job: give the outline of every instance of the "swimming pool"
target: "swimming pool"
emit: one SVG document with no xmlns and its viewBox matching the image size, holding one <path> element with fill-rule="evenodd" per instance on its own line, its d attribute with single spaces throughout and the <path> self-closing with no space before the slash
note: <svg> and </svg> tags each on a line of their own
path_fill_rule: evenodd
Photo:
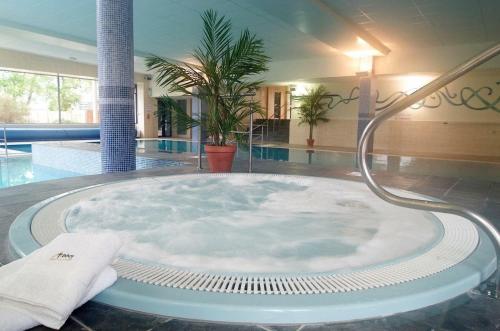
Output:
<svg viewBox="0 0 500 331">
<path fill-rule="evenodd" d="M 11 150 L 26 153 L 31 153 L 32 151 L 31 144 L 9 144 L 8 147 L 9 150 Z M 4 153 L 5 146 L 3 145 L 1 146 L 0 147 L 0 156 L 3 152 Z"/>
<path fill-rule="evenodd" d="M 32 158 L 29 156 L 24 156 L 22 157 L 16 157 L 4 158 L 0 157 L 0 188 L 37 182 L 48 180 L 79 176 L 84 175 L 76 172 L 67 171 L 60 169 L 43 166 L 32 162 Z"/>
<path fill-rule="evenodd" d="M 168 316 L 215 321 L 265 323 L 311 323 L 341 321 L 384 316 L 428 306 L 452 298 L 473 288 L 494 272 L 496 266 L 493 246 L 485 234 L 466 219 L 452 215 L 409 210 L 390 205 L 374 197 L 363 184 L 327 178 L 257 174 L 198 174 L 147 178 L 96 186 L 63 194 L 40 203 L 22 213 L 11 227 L 9 234 L 11 245 L 17 254 L 24 255 L 45 244 L 62 232 L 100 232 L 111 231 L 119 235 L 125 243 L 119 259 L 114 265 L 121 277 L 116 284 L 96 297 L 96 301 L 129 309 Z M 412 193 L 394 190 L 400 194 L 411 197 L 420 197 Z"/>
<path fill-rule="evenodd" d="M 8 144 L 9 158 L 0 147 L 0 188 L 56 179 L 79 176 L 101 174 L 100 155 L 99 151 L 89 151 L 82 149 L 61 148 L 57 143 L 53 144 Z M 158 159 L 150 157 L 138 156 L 136 160 L 136 165 L 137 169 L 142 169 L 183 166 L 185 163 L 172 160 Z"/>
<path fill-rule="evenodd" d="M 494 163 L 450 160 L 430 159 L 415 157 L 377 154 L 373 156 L 373 170 L 378 171 L 384 171 L 395 174 L 428 175 L 446 177 L 469 178 L 498 181 L 500 177 L 500 163 Z M 355 153 L 320 150 L 315 151 L 296 148 L 289 148 L 254 145 L 252 151 L 254 159 L 297 163 L 345 170 L 346 172 L 357 171 Z M 137 140 L 137 148 L 146 152 L 181 153 L 197 154 L 198 147 L 196 143 L 180 140 L 162 139 L 160 140 Z M 248 160 L 248 147 L 240 144 L 236 154 L 236 159 Z"/>
</svg>

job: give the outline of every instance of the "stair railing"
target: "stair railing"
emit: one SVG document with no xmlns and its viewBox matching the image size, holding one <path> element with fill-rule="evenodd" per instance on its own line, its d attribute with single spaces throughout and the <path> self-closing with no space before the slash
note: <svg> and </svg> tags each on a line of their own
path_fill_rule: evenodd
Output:
<svg viewBox="0 0 500 331">
<path fill-rule="evenodd" d="M 500 233 L 488 219 L 481 215 L 464 207 L 444 202 L 432 201 L 400 197 L 387 191 L 374 180 L 371 174 L 367 159 L 368 153 L 368 143 L 377 128 L 386 120 L 428 96 L 487 61 L 500 54 L 500 43 L 499 43 L 464 62 L 430 82 L 406 97 L 395 103 L 377 115 L 369 123 L 365 129 L 360 140 L 357 155 L 361 169 L 360 169 L 365 182 L 372 191 L 380 198 L 390 203 L 403 207 L 438 212 L 455 214 L 466 218 L 475 224 L 485 232 L 491 240 L 495 248 L 497 264 L 496 279 L 496 287 L 493 296 L 498 299 L 500 295 Z"/>
<path fill-rule="evenodd" d="M 0 141 L 3 142 L 4 147 L 5 151 L 4 151 L 6 159 L 7 157 L 7 160 L 9 156 L 8 149 L 7 132 L 5 123 L 3 123 L 3 138 L 0 138 Z"/>
</svg>

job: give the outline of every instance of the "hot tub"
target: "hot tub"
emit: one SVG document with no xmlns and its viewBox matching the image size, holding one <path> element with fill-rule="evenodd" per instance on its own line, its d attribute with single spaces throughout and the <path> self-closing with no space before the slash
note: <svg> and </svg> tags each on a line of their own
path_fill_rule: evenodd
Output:
<svg viewBox="0 0 500 331">
<path fill-rule="evenodd" d="M 19 216 L 10 231 L 11 244 L 19 255 L 24 255 L 45 244 L 62 232 L 112 232 L 121 237 L 124 245 L 114 266 L 121 277 L 114 286 L 96 297 L 95 301 L 144 312 L 184 318 L 231 322 L 274 323 L 312 323 L 342 321 L 382 316 L 420 308 L 455 297 L 476 286 L 495 271 L 495 256 L 493 247 L 487 236 L 466 219 L 453 215 L 425 212 L 397 207 L 380 200 L 361 183 L 326 178 L 259 174 L 197 174 L 147 178 L 91 187 L 67 193 L 37 204 Z M 414 193 L 395 191 L 405 196 L 418 197 Z"/>
</svg>

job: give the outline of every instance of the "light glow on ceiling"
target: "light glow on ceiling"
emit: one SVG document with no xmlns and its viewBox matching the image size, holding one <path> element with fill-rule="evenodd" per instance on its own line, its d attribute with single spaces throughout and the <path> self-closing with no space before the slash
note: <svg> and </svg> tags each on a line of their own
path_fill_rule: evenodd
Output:
<svg viewBox="0 0 500 331">
<path fill-rule="evenodd" d="M 352 58 L 353 58 L 357 59 L 362 58 L 377 56 L 381 56 L 385 55 L 383 54 L 378 50 L 374 48 L 368 43 L 363 39 L 357 36 L 356 41 L 357 47 L 354 49 L 345 51 L 344 54 Z"/>
<path fill-rule="evenodd" d="M 344 52 L 344 54 L 352 58 L 370 57 L 377 56 L 383 56 L 383 54 L 377 50 L 375 49 L 365 49 L 363 50 L 352 50 Z"/>
</svg>

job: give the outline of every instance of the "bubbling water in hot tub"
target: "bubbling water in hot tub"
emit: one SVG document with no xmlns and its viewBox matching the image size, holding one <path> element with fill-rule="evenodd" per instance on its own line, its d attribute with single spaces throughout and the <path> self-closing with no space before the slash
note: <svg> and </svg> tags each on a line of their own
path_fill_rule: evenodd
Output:
<svg viewBox="0 0 500 331">
<path fill-rule="evenodd" d="M 119 235 L 125 244 L 120 253 L 122 257 L 149 263 L 155 263 L 198 271 L 249 273 L 313 273 L 337 270 L 341 271 L 399 259 L 429 248 L 441 234 L 440 224 L 429 213 L 392 206 L 378 199 L 362 184 L 322 178 L 263 175 L 242 175 L 220 176 L 177 176 L 112 185 L 68 208 L 65 221 L 69 232 L 100 232 L 111 231 Z"/>
</svg>

